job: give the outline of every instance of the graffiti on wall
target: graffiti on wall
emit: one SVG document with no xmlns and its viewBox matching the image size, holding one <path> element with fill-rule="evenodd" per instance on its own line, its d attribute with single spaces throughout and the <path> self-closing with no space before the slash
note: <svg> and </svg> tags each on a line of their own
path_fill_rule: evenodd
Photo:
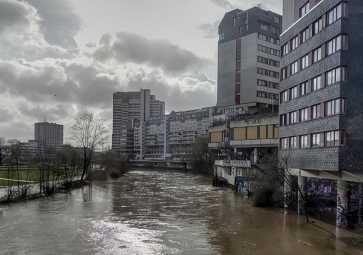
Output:
<svg viewBox="0 0 363 255">
<path fill-rule="evenodd" d="M 243 197 L 248 197 L 249 193 L 251 193 L 255 191 L 256 190 L 257 182 L 252 180 L 247 180 L 237 179 L 235 185 L 237 194 Z"/>
<path fill-rule="evenodd" d="M 308 193 L 314 196 L 320 197 L 321 198 L 325 198 L 329 199 L 334 200 L 336 199 L 337 191 L 336 182 L 335 180 L 318 178 L 307 178 L 306 187 Z"/>
<path fill-rule="evenodd" d="M 337 226 L 340 227 L 347 227 L 346 206 L 345 201 L 347 200 L 347 196 L 346 195 L 342 195 L 338 193 L 337 196 Z"/>
</svg>

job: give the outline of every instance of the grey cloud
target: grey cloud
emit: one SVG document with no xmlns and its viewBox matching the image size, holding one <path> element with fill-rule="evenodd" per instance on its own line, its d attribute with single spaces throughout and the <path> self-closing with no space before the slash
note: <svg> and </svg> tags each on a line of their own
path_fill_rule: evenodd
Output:
<svg viewBox="0 0 363 255">
<path fill-rule="evenodd" d="M 182 48 L 178 45 L 175 45 L 165 40 L 150 40 L 139 35 L 123 32 L 119 32 L 115 41 L 112 45 L 108 46 L 109 40 L 104 39 L 100 41 L 104 44 L 94 52 L 94 57 L 100 61 L 106 61 L 110 59 L 115 59 L 121 63 L 125 63 L 130 62 L 138 64 L 145 64 L 152 67 L 162 68 L 165 72 L 172 73 L 178 73 L 193 69 L 199 69 L 210 64 L 209 60 L 201 58 L 192 52 Z"/>
<path fill-rule="evenodd" d="M 234 8 L 230 2 L 225 0 L 211 0 L 211 2 L 212 2 L 217 6 L 224 8 Z"/>
<path fill-rule="evenodd" d="M 220 23 L 220 20 L 218 20 L 212 23 L 208 23 L 202 24 L 197 27 L 199 30 L 203 31 L 205 37 L 208 38 L 214 38 L 218 37 L 218 27 Z"/>
<path fill-rule="evenodd" d="M 57 45 L 69 49 L 77 48 L 77 45 L 74 39 L 75 35 L 81 30 L 81 22 L 80 18 L 76 15 L 72 8 L 70 0 L 28 0 L 28 3 L 35 7 L 42 19 L 41 26 L 44 32 L 44 36 L 46 41 L 50 44 Z"/>
<path fill-rule="evenodd" d="M 141 88 L 149 88 L 159 101 L 160 100 L 165 101 L 166 105 L 166 109 L 168 112 L 194 109 L 215 105 L 216 100 L 215 95 L 215 85 L 208 81 L 201 81 L 195 78 L 197 75 L 188 80 L 188 77 L 183 77 L 184 82 L 180 82 L 176 84 L 170 84 L 156 71 L 147 74 L 140 69 L 138 73 L 129 73 L 128 76 L 129 80 L 128 89 L 133 91 L 138 90 Z M 194 79 L 194 89 L 183 90 L 182 88 L 185 82 L 190 82 Z"/>
<path fill-rule="evenodd" d="M 0 0 L 0 34 L 6 30 L 10 30 L 14 28 L 15 27 L 24 26 L 28 26 L 30 25 L 29 18 L 29 14 L 30 12 L 29 7 L 22 3 L 14 1 L 10 1 Z"/>
<path fill-rule="evenodd" d="M 29 67 L 18 63 L 6 61 L 8 62 L 0 62 L 0 87 L 3 93 L 8 93 L 10 96 L 24 98 L 30 102 L 36 102 L 39 104 L 56 104 L 59 106 L 51 111 L 57 116 L 67 117 L 67 113 L 60 104 L 65 104 L 69 106 L 73 104 L 78 104 L 86 107 L 103 108 L 110 108 L 112 104 L 112 93 L 121 89 L 118 79 L 108 72 L 100 67 L 93 64 L 89 65 L 85 65 L 63 62 L 61 61 L 53 63 L 40 65 L 38 62 L 39 67 Z M 32 115 L 31 112 L 26 112 L 24 107 L 23 112 Z"/>
</svg>

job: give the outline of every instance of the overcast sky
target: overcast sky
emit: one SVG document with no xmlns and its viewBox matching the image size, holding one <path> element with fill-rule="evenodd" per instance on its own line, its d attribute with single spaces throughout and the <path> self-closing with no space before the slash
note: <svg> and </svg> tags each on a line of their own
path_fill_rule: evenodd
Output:
<svg viewBox="0 0 363 255">
<path fill-rule="evenodd" d="M 282 0 L 97 0 L 30 0 L 26 1 L 0 0 L 0 136 L 9 139 L 15 138 L 25 142 L 34 138 L 34 123 L 44 120 L 64 125 L 66 143 L 68 125 L 78 111 L 87 110 L 97 114 L 106 120 L 110 133 L 112 133 L 112 93 L 118 91 L 137 91 L 141 88 L 149 88 L 158 100 L 166 101 L 166 112 L 194 109 L 216 105 L 217 27 L 225 12 L 238 8 L 244 10 L 261 3 L 264 9 L 282 13 Z"/>
</svg>

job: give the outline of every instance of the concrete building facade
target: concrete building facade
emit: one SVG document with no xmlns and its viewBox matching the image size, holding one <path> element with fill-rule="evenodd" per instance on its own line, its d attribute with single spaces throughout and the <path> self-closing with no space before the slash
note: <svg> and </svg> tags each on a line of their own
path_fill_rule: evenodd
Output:
<svg viewBox="0 0 363 255">
<path fill-rule="evenodd" d="M 52 148 L 61 147 L 63 144 L 63 125 L 58 124 L 54 123 L 50 123 L 45 121 L 43 122 L 39 122 L 34 125 L 35 129 L 34 134 L 34 140 L 38 141 L 45 147 L 54 147 Z"/>
<path fill-rule="evenodd" d="M 146 126 L 145 122 L 151 117 L 165 116 L 165 103 L 156 99 L 155 95 L 151 95 L 150 89 L 142 89 L 138 92 L 115 92 L 113 95 L 113 122 L 112 145 L 112 149 L 117 153 L 133 157 L 137 154 L 142 157 L 145 150 L 145 136 L 146 132 L 145 128 Z"/>
<path fill-rule="evenodd" d="M 217 100 L 217 109 L 226 112 L 235 111 L 242 113 L 249 111 L 250 109 L 260 105 L 272 107 L 275 106 L 277 112 L 279 92 L 278 94 L 280 50 L 279 35 L 281 31 L 282 23 L 282 16 L 273 12 L 264 10 L 258 7 L 255 7 L 245 11 L 238 9 L 233 10 L 225 14 L 218 28 L 219 37 L 218 48 Z"/>
<path fill-rule="evenodd" d="M 326 189 L 331 191 L 331 199 L 337 203 L 337 213 L 336 222 L 338 226 L 347 226 L 347 209 L 352 206 L 349 201 L 354 201 L 353 197 L 347 196 L 347 190 L 353 190 L 354 182 L 363 180 L 361 159 L 363 143 L 363 136 L 360 130 L 363 123 L 363 107 L 361 100 L 363 93 L 361 83 L 363 76 L 361 69 L 363 54 L 361 44 L 363 36 L 360 26 L 363 21 L 363 2 L 359 0 L 344 1 L 340 0 L 284 0 L 283 5 L 284 15 L 283 26 L 284 30 L 281 36 L 281 51 L 280 114 L 280 156 L 287 159 L 290 171 L 299 177 L 299 185 L 308 189 L 317 186 L 313 183 L 325 178 L 329 184 Z M 304 184 L 310 180 L 309 186 Z"/>
<path fill-rule="evenodd" d="M 183 159 L 183 160 L 191 158 L 192 150 L 191 146 L 197 138 L 203 138 L 207 139 L 209 136 L 209 129 L 212 118 L 216 111 L 216 107 L 207 107 L 205 108 L 187 111 L 171 112 L 169 115 L 169 130 L 168 145 L 170 154 L 172 154 L 174 159 Z"/>
</svg>

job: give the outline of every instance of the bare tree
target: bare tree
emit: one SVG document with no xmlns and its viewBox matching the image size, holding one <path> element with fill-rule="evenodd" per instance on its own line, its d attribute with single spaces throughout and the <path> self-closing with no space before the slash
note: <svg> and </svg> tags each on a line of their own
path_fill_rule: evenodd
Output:
<svg viewBox="0 0 363 255">
<path fill-rule="evenodd" d="M 77 146 L 81 147 L 82 151 L 82 157 L 83 161 L 82 166 L 82 171 L 81 182 L 84 178 L 94 157 L 94 153 L 98 146 L 100 146 L 105 143 L 108 138 L 108 131 L 105 126 L 104 120 L 96 117 L 91 113 L 86 111 L 83 111 L 78 113 L 74 119 L 73 123 L 70 127 L 69 130 L 71 137 Z"/>
<path fill-rule="evenodd" d="M 67 188 L 71 187 L 73 180 L 78 176 L 80 172 L 81 162 L 80 157 L 78 153 L 75 148 L 74 148 L 70 145 L 63 145 L 63 146 L 59 152 L 58 150 L 57 157 L 57 163 L 59 166 L 59 170 L 62 174 L 63 180 L 63 185 Z"/>
</svg>

